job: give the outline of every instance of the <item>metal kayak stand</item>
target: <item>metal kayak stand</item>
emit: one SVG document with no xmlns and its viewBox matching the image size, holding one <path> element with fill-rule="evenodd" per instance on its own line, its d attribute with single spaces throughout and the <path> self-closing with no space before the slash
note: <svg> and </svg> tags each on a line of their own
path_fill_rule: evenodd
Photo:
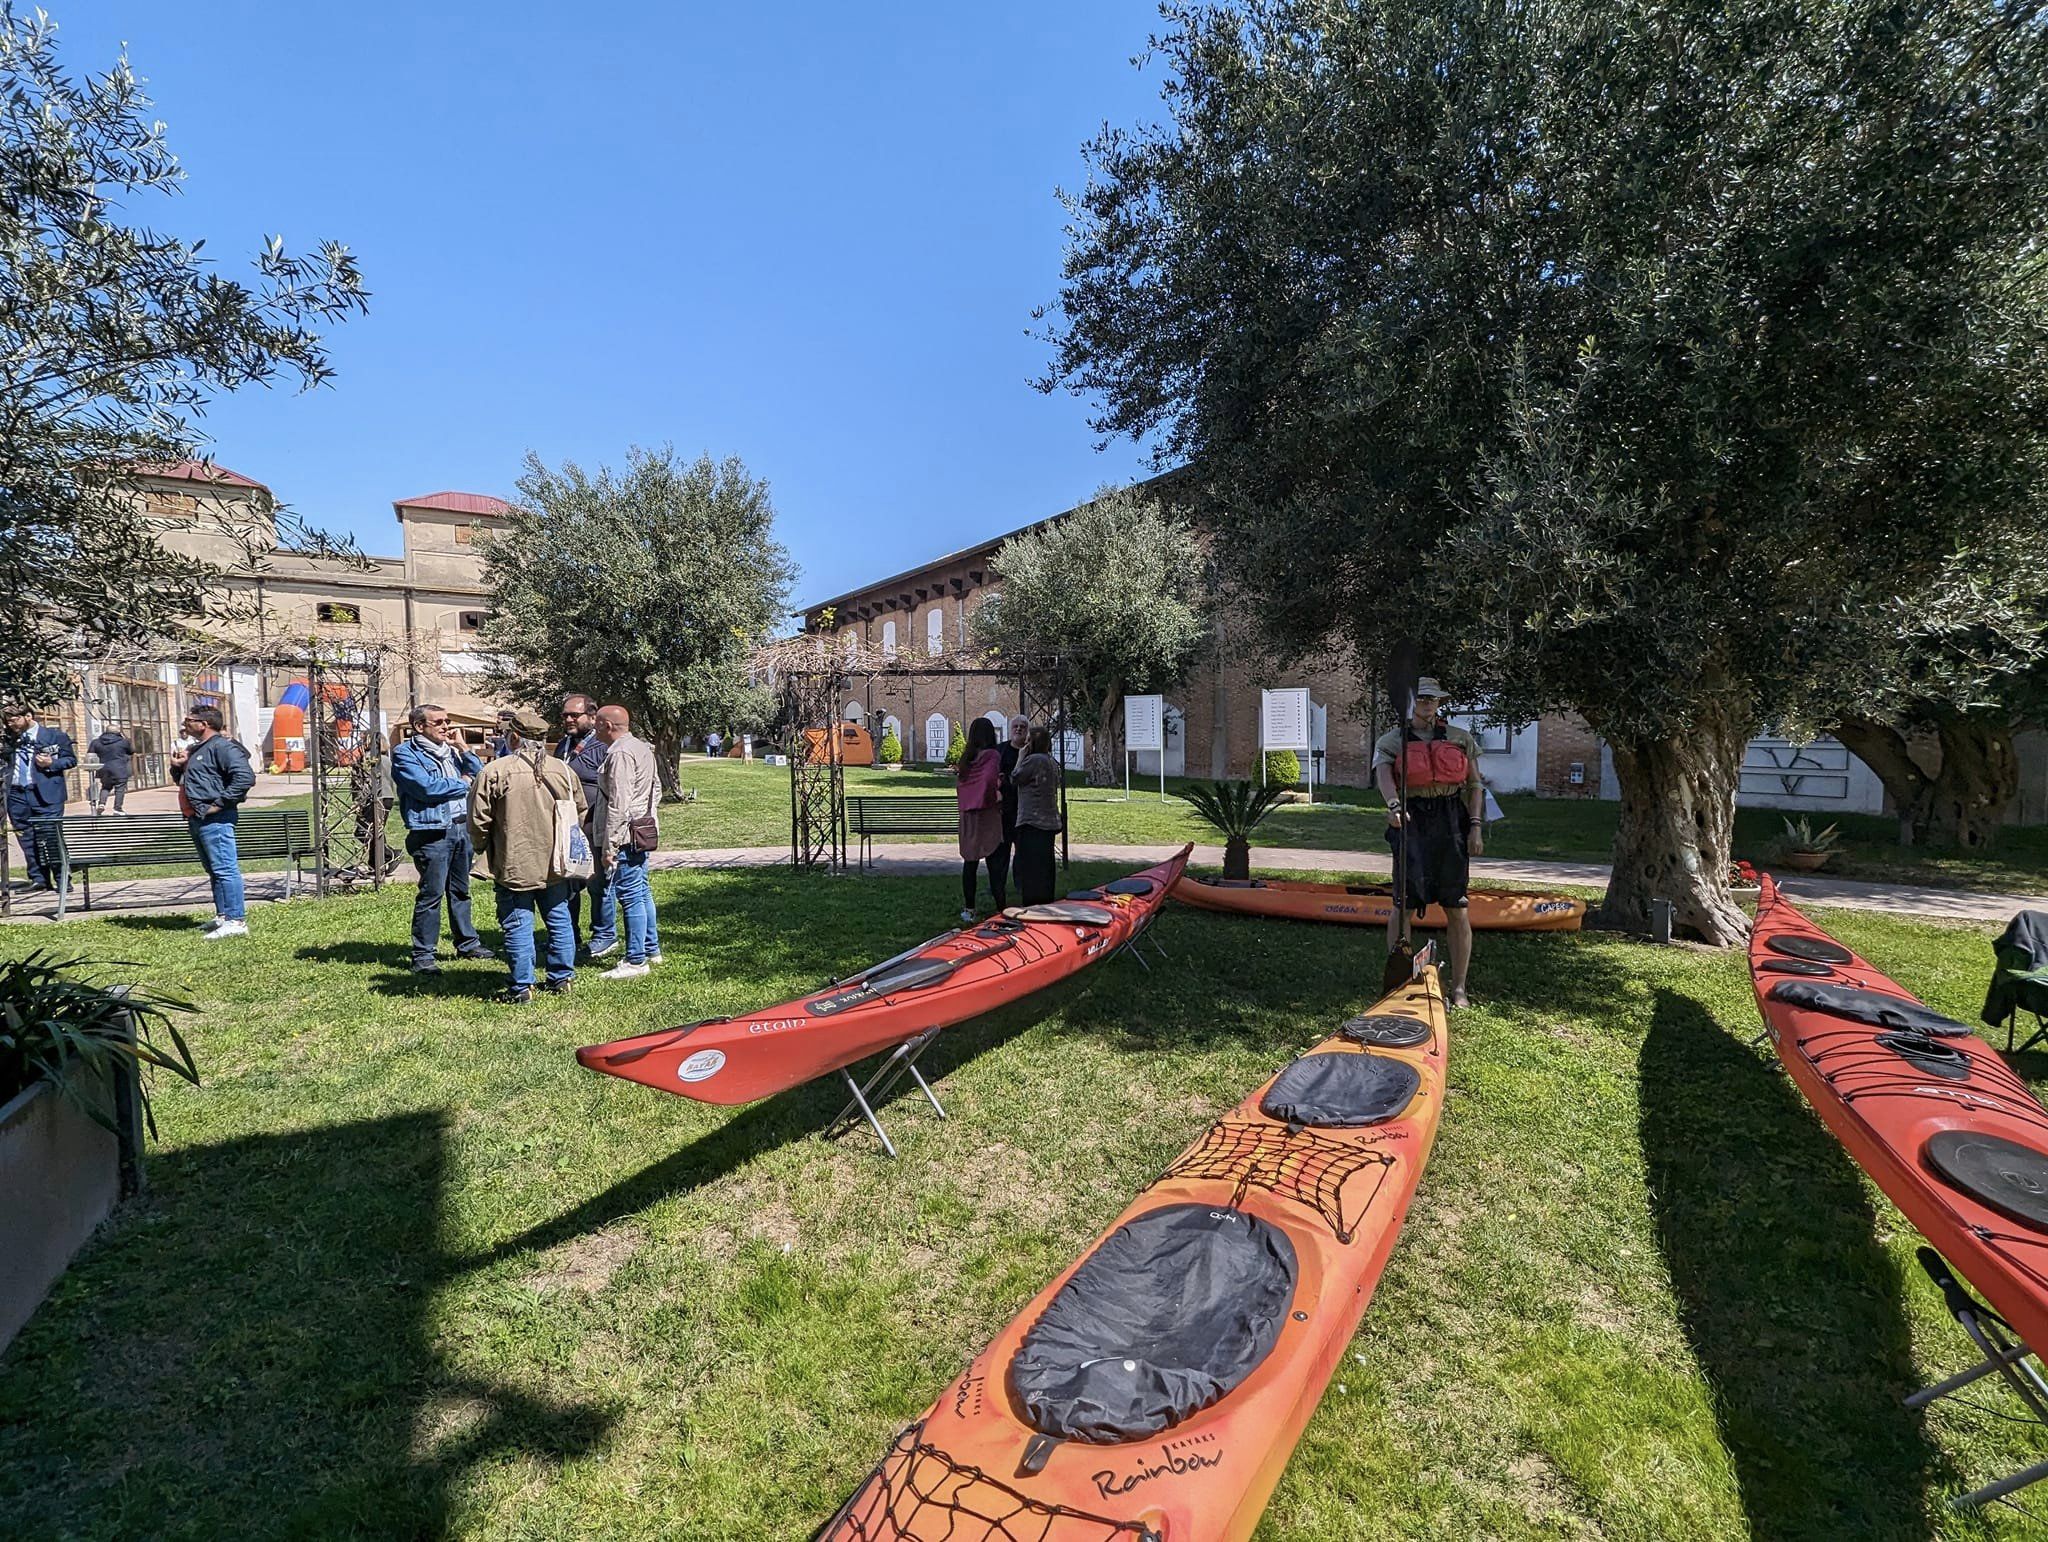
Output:
<svg viewBox="0 0 2048 1542">
<path fill-rule="evenodd" d="M 2034 1353 L 1998 1314 L 1972 1296 L 1933 1249 L 1922 1246 L 1917 1253 L 1919 1263 L 1943 1295 L 1948 1310 L 1984 1357 L 1979 1364 L 1908 1396 L 1903 1405 L 1910 1409 L 1921 1409 L 1992 1374 L 2000 1375 L 2029 1411 L 2035 1422 L 2048 1426 L 2048 1383 L 2034 1365 L 2026 1362 Z M 1975 1509 L 2048 1477 L 2048 1460 L 2032 1465 L 1952 1500 L 1955 1509 Z"/>
<path fill-rule="evenodd" d="M 832 1139 L 843 1129 L 852 1127 L 856 1113 L 865 1119 L 878 1138 L 885 1154 L 893 1160 L 899 1156 L 875 1110 L 906 1075 L 913 1079 L 941 1120 L 949 1116 L 915 1063 L 937 1038 L 942 1029 L 933 1026 L 920 1032 L 891 1049 L 865 1082 L 857 1083 L 850 1068 L 842 1068 L 839 1073 L 852 1096 L 822 1133 L 822 1139 Z"/>
</svg>

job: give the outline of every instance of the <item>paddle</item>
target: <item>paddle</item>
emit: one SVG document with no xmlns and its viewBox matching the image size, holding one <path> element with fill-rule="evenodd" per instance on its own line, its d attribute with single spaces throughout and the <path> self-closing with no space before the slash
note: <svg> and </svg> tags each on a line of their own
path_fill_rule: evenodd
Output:
<svg viewBox="0 0 2048 1542">
<path fill-rule="evenodd" d="M 985 947 L 948 959 L 919 958 L 907 961 L 886 972 L 877 970 L 852 989 L 806 1003 L 805 1010 L 814 1016 L 829 1016 L 870 1000 L 900 992 L 927 988 L 940 983 L 967 964 L 1017 947 L 1015 938 L 1007 938 Z"/>
<path fill-rule="evenodd" d="M 1410 912 L 1407 901 L 1407 848 L 1411 816 L 1408 810 L 1406 733 L 1414 712 L 1416 687 L 1420 676 L 1418 653 L 1412 640 L 1401 638 L 1391 649 L 1387 665 L 1386 690 L 1389 707 L 1395 712 L 1401 737 L 1395 763 L 1397 794 L 1402 807 L 1401 819 L 1394 826 L 1394 897 L 1398 920 L 1398 938 L 1391 941 L 1382 979 L 1382 994 L 1397 990 L 1414 977 L 1415 963 Z"/>
</svg>

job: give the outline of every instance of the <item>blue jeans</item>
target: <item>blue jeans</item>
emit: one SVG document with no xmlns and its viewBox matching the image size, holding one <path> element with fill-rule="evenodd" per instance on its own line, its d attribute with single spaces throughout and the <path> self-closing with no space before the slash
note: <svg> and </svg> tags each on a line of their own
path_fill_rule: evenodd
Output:
<svg viewBox="0 0 2048 1542">
<path fill-rule="evenodd" d="M 440 931 L 440 910 L 445 896 L 451 933 L 459 955 L 472 955 L 482 951 L 482 943 L 471 919 L 470 872 L 474 860 L 467 822 L 457 822 L 442 830 L 409 830 L 405 845 L 419 873 L 412 928 L 412 961 L 416 967 L 434 962 Z"/>
<path fill-rule="evenodd" d="M 590 916 L 589 946 L 594 953 L 611 946 L 618 941 L 618 906 L 610 868 L 605 868 L 591 877 L 572 886 L 571 902 L 572 916 L 576 913 L 580 899 L 587 899 Z"/>
<path fill-rule="evenodd" d="M 542 890 L 513 890 L 501 885 L 495 885 L 496 910 L 502 930 L 511 983 L 515 989 L 530 989 L 535 982 L 535 922 L 537 913 L 545 931 L 547 946 L 546 978 L 550 984 L 563 984 L 573 979 L 575 943 L 568 883 L 560 881 Z"/>
<path fill-rule="evenodd" d="M 202 865 L 210 880 L 215 914 L 228 920 L 240 921 L 245 919 L 244 883 L 239 868 L 236 834 L 237 810 L 228 808 L 200 817 L 188 817 L 188 826 Z"/>
<path fill-rule="evenodd" d="M 661 949 L 647 868 L 648 853 L 628 847 L 615 853 L 611 867 L 611 882 L 619 915 L 625 929 L 625 962 L 641 963 L 651 956 L 659 956 Z"/>
</svg>

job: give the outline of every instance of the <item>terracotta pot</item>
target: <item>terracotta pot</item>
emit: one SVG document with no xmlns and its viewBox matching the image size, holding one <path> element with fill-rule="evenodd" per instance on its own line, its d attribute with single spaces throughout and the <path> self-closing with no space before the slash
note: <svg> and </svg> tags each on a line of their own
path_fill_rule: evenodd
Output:
<svg viewBox="0 0 2048 1542">
<path fill-rule="evenodd" d="M 1786 853 L 1783 860 L 1789 867 L 1802 872 L 1813 872 L 1823 868 L 1831 858 L 1833 852 L 1821 851 L 1792 851 Z"/>
</svg>

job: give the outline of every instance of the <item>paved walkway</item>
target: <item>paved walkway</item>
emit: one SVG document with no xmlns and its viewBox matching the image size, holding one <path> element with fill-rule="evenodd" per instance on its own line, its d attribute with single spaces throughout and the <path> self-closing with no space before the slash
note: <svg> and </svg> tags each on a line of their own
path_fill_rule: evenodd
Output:
<svg viewBox="0 0 2048 1542">
<path fill-rule="evenodd" d="M 2048 897 L 1863 882 L 1803 875 L 1783 881 L 1783 892 L 1800 903 L 1971 923 L 2003 923 L 2021 908 L 2048 909 Z M 199 910 L 211 903 L 207 881 L 196 876 L 132 879 L 95 885 L 93 915 Z M 1481 859 L 1472 862 L 1473 878 L 1490 883 L 1604 889 L 1610 870 L 1606 865 Z M 1390 858 L 1375 853 L 1262 847 L 1253 849 L 1258 869 L 1384 878 L 1391 874 Z M 783 867 L 788 861 L 787 847 L 697 849 L 654 853 L 650 865 L 659 869 Z M 959 872 L 959 861 L 950 843 L 876 843 L 875 870 L 889 874 Z M 1178 847 L 1074 844 L 1073 860 L 1144 865 L 1170 857 Z M 53 920 L 54 897 L 45 893 L 15 893 L 11 920 Z M 285 874 L 256 871 L 244 879 L 249 901 L 282 900 Z M 1197 846 L 1192 860 L 1199 865 L 1221 867 L 1222 847 Z M 417 875 L 410 865 L 398 867 L 391 882 L 414 883 Z M 66 920 L 86 916 L 75 896 Z M 309 877 L 298 892 L 313 891 Z"/>
</svg>

